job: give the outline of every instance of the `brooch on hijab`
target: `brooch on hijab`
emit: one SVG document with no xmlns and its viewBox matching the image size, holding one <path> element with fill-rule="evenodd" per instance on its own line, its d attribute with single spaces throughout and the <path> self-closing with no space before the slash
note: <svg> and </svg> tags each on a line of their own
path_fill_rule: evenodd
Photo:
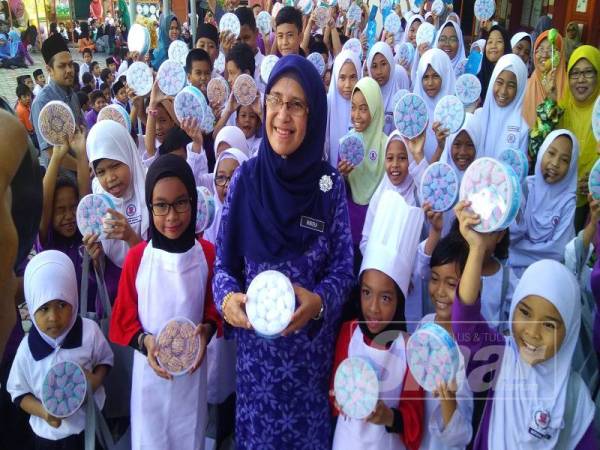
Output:
<svg viewBox="0 0 600 450">
<path fill-rule="evenodd" d="M 319 182 L 319 186 L 321 191 L 325 193 L 331 190 L 333 185 L 332 178 L 328 175 L 324 175 L 320 178 Z"/>
</svg>

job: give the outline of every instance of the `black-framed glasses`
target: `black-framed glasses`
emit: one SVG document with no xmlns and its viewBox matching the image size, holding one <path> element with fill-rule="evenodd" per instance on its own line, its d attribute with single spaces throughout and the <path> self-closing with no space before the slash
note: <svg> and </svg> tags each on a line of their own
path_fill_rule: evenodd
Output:
<svg viewBox="0 0 600 450">
<path fill-rule="evenodd" d="M 582 76 L 586 79 L 593 79 L 596 75 L 596 71 L 592 68 L 588 68 L 588 69 L 581 71 L 576 71 L 572 70 L 569 74 L 569 78 L 573 80 L 577 80 L 578 79 Z"/>
<path fill-rule="evenodd" d="M 165 216 L 169 214 L 171 207 L 177 213 L 184 213 L 189 211 L 191 207 L 191 199 L 187 198 L 185 199 L 178 200 L 172 203 L 162 202 L 158 202 L 151 205 L 151 209 L 154 216 Z"/>
<path fill-rule="evenodd" d="M 223 187 L 229 183 L 232 177 L 231 176 L 219 175 L 220 176 L 215 177 L 215 185 L 220 186 L 218 187 Z"/>
<path fill-rule="evenodd" d="M 266 104 L 269 109 L 276 113 L 278 113 L 283 108 L 284 104 L 291 115 L 300 117 L 308 112 L 308 108 L 303 102 L 299 100 L 295 100 L 285 101 L 278 95 L 272 94 L 268 94 L 266 97 Z"/>
</svg>

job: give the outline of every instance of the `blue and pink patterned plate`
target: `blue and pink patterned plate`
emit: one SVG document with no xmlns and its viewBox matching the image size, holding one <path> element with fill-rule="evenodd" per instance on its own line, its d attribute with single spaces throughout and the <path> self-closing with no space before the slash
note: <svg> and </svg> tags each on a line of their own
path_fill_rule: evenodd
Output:
<svg viewBox="0 0 600 450">
<path fill-rule="evenodd" d="M 344 414 L 348 417 L 355 419 L 363 419 L 373 412 L 379 399 L 379 381 L 376 372 L 371 365 L 366 359 L 359 357 L 350 357 L 341 362 L 336 371 L 334 379 L 334 390 L 336 401 Z"/>
<path fill-rule="evenodd" d="M 458 177 L 451 166 L 442 162 L 435 162 L 428 167 L 423 174 L 420 186 L 420 198 L 422 204 L 428 203 L 432 206 L 432 210 L 436 212 L 443 212 L 447 211 L 453 207 L 456 201 L 458 195 L 459 185 Z"/>
<path fill-rule="evenodd" d="M 464 103 L 456 96 L 452 95 L 448 95 L 441 98 L 435 106 L 433 122 L 440 122 L 441 127 L 449 130 L 450 133 L 456 133 L 462 126 L 464 124 L 465 116 Z"/>
<path fill-rule="evenodd" d="M 41 400 L 45 410 L 53 416 L 59 418 L 65 418 L 70 416 L 77 412 L 83 404 L 85 400 L 87 391 L 87 382 L 84 371 L 78 364 L 68 361 L 64 361 L 56 364 L 51 367 L 43 380 Z"/>
<path fill-rule="evenodd" d="M 105 194 L 89 194 L 82 198 L 78 205 L 76 213 L 76 219 L 79 231 L 83 236 L 91 234 L 96 234 L 101 236 L 105 236 L 103 225 L 104 218 L 109 215 L 108 208 L 114 209 L 115 205 L 109 196 Z"/>
<path fill-rule="evenodd" d="M 421 97 L 415 94 L 409 93 L 400 98 L 394 109 L 394 124 L 401 135 L 409 139 L 412 139 L 420 135 L 425 129 L 429 120 L 427 108 L 425 103 Z"/>
<path fill-rule="evenodd" d="M 357 132 L 351 131 L 340 139 L 339 148 L 339 156 L 340 160 L 345 160 L 356 167 L 363 161 L 365 151 L 364 142 L 361 134 Z"/>
</svg>

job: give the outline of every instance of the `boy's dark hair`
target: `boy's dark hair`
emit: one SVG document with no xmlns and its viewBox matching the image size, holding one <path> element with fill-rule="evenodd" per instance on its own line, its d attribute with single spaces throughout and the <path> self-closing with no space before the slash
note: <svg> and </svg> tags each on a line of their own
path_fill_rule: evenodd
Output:
<svg viewBox="0 0 600 450">
<path fill-rule="evenodd" d="M 84 85 L 88 85 L 90 83 L 94 81 L 94 77 L 90 72 L 86 72 L 82 74 L 82 81 Z"/>
<path fill-rule="evenodd" d="M 21 84 L 23 83 L 17 85 L 16 90 L 16 96 L 19 98 L 23 96 L 30 95 L 31 97 L 32 93 L 32 92 L 30 88 L 24 84 Z"/>
<path fill-rule="evenodd" d="M 185 149 L 186 147 L 192 140 L 187 133 L 177 126 L 175 126 L 168 132 L 162 144 L 158 149 L 159 155 L 164 155 L 172 152 L 179 149 Z"/>
<path fill-rule="evenodd" d="M 33 71 L 33 78 L 36 79 L 41 75 L 43 75 L 43 70 L 41 69 L 37 69 Z"/>
<path fill-rule="evenodd" d="M 119 90 L 125 87 L 125 84 L 119 80 L 120 81 L 116 81 L 111 88 L 113 97 L 114 97 L 118 94 Z"/>
<path fill-rule="evenodd" d="M 106 83 L 109 77 L 112 73 L 110 69 L 106 68 L 105 68 L 103 69 L 102 69 L 100 77 L 102 81 Z"/>
<path fill-rule="evenodd" d="M 197 48 L 191 50 L 188 54 L 186 58 L 186 62 L 185 69 L 187 74 L 191 73 L 193 62 L 198 61 L 204 61 L 208 62 L 210 67 L 211 71 L 213 70 L 213 65 L 209 55 L 205 50 Z"/>
<path fill-rule="evenodd" d="M 80 90 L 80 92 L 83 92 L 87 94 L 87 95 L 92 94 L 90 93 L 94 90 L 89 84 L 85 84 L 87 85 L 82 86 Z"/>
<path fill-rule="evenodd" d="M 302 14 L 299 10 L 292 6 L 286 6 L 281 8 L 275 19 L 276 24 L 276 28 L 283 24 L 291 24 L 296 26 L 300 34 L 302 31 Z"/>
<path fill-rule="evenodd" d="M 504 230 L 504 235 L 502 239 L 496 245 L 493 255 L 496 258 L 501 261 L 507 260 L 509 255 L 510 237 L 510 233 L 509 228 Z M 450 233 L 455 235 L 459 237 L 466 243 L 460 232 L 458 219 L 455 219 L 452 225 Z"/>
<path fill-rule="evenodd" d="M 27 78 L 31 78 L 31 76 L 29 75 L 19 75 L 21 76 L 17 76 L 16 81 L 17 79 L 17 84 L 24 84 L 24 83 Z"/>
<path fill-rule="evenodd" d="M 77 96 L 79 103 L 81 109 L 85 103 L 89 102 L 89 98 L 88 93 L 84 92 L 84 88 L 81 88 L 83 89 L 77 92 Z"/>
<path fill-rule="evenodd" d="M 106 66 L 107 66 L 111 64 L 116 64 L 116 63 L 113 57 L 112 56 L 105 59 Z"/>
<path fill-rule="evenodd" d="M 229 52 L 226 57 L 226 63 L 232 61 L 238 66 L 239 70 L 243 73 L 247 73 L 254 76 L 255 68 L 255 62 L 254 55 L 252 49 L 246 44 L 242 43 L 238 43 L 233 46 Z"/>
<path fill-rule="evenodd" d="M 96 68 L 94 67 L 99 66 L 99 63 L 97 61 L 92 61 L 89 65 L 89 71 L 91 72 Z"/>
<path fill-rule="evenodd" d="M 55 188 L 54 192 L 56 193 L 60 188 L 68 187 L 74 189 L 75 193 L 77 199 L 79 199 L 79 192 L 77 183 L 71 177 L 64 175 L 59 175 L 56 181 Z"/>
<path fill-rule="evenodd" d="M 311 53 L 315 52 L 321 54 L 329 54 L 329 50 L 324 42 L 318 40 L 314 40 L 309 46 L 309 53 Z"/>
<path fill-rule="evenodd" d="M 249 7 L 245 7 L 241 6 L 235 10 L 235 14 L 238 18 L 240 22 L 240 26 L 247 25 L 253 31 L 257 29 L 256 22 L 253 11 Z"/>
<path fill-rule="evenodd" d="M 89 54 L 91 56 L 93 56 L 93 54 L 90 48 L 84 48 L 83 53 L 82 51 L 82 55 Z"/>
<path fill-rule="evenodd" d="M 102 98 L 104 98 L 104 96 L 101 90 L 93 90 L 89 95 L 89 99 L 91 104 L 93 105 L 97 99 Z"/>
<path fill-rule="evenodd" d="M 440 240 L 432 253 L 430 260 L 430 268 L 453 263 L 458 266 L 460 273 L 463 272 L 466 262 L 468 254 L 468 247 L 462 236 L 453 233 L 449 233 Z"/>
</svg>

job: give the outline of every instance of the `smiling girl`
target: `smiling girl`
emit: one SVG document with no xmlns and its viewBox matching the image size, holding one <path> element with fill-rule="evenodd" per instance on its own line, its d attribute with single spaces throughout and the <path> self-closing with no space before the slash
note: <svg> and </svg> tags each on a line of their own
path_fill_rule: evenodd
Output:
<svg viewBox="0 0 600 450">
<path fill-rule="evenodd" d="M 481 99 L 485 99 L 488 90 L 491 84 L 490 80 L 493 72 L 498 61 L 502 56 L 512 52 L 510 44 L 509 36 L 505 29 L 498 25 L 496 25 L 491 28 L 487 39 L 485 42 L 485 46 L 482 51 L 483 55 L 483 58 L 480 70 L 477 75 L 481 83 L 482 88 L 481 95 Z"/>
<path fill-rule="evenodd" d="M 436 36 L 436 40 L 434 46 L 444 51 L 450 59 L 456 75 L 458 76 L 457 71 L 459 64 L 466 58 L 462 31 L 459 24 L 452 20 L 447 20 L 442 26 Z"/>
</svg>

